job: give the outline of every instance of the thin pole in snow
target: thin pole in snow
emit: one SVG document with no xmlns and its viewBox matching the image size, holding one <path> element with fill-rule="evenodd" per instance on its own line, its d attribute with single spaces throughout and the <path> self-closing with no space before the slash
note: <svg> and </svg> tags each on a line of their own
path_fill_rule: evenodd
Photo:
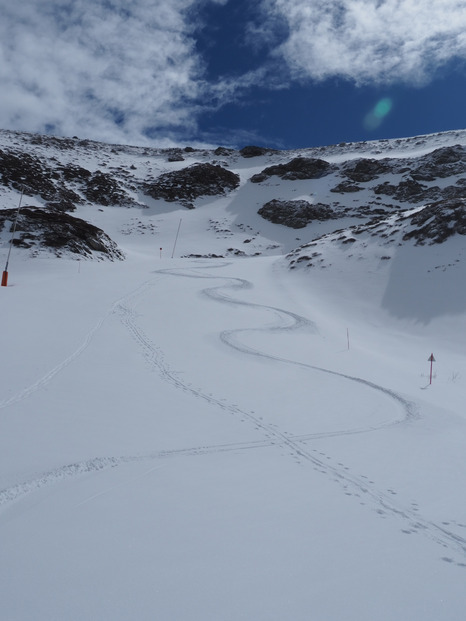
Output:
<svg viewBox="0 0 466 621">
<path fill-rule="evenodd" d="M 7 259 L 1 282 L 1 286 L 7 286 L 8 278 L 8 270 L 9 262 L 15 234 L 22 201 L 24 190 L 22 186 L 20 198 L 14 222 L 13 229 L 8 252 Z"/>
<path fill-rule="evenodd" d="M 347 346 L 349 352 L 350 349 L 350 341 L 349 334 L 349 330 L 347 327 Z"/>
<path fill-rule="evenodd" d="M 174 256 L 176 246 L 178 237 L 180 231 L 182 220 L 181 218 L 180 220 L 176 236 L 172 253 L 171 258 L 175 257 Z"/>
<path fill-rule="evenodd" d="M 435 358 L 433 354 L 433 352 L 430 357 L 429 356 L 428 361 L 430 361 L 430 381 L 429 383 L 431 386 L 432 382 L 433 364 L 434 361 L 435 363 Z"/>
</svg>

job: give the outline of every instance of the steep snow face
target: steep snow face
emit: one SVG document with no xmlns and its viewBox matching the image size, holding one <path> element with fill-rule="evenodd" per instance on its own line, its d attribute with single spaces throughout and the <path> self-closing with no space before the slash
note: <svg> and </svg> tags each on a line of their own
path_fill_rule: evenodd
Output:
<svg viewBox="0 0 466 621">
<path fill-rule="evenodd" d="M 2 302 L 0 416 L 0 592 L 3 618 L 18 621 L 61 619 L 142 620 L 167 619 L 261 621 L 344 619 L 348 621 L 463 620 L 465 605 L 466 538 L 465 503 L 466 386 L 463 203 L 459 197 L 381 204 L 374 187 L 400 186 L 404 179 L 402 161 L 412 172 L 435 151 L 463 143 L 464 132 L 364 145 L 339 145 L 310 152 L 157 151 L 2 133 L 2 152 L 27 146 L 40 165 L 57 171 L 79 198 L 71 215 L 96 226 L 117 244 L 125 261 L 79 261 L 68 251 L 59 259 L 47 252 L 13 246 L 8 286 L 0 288 Z M 204 162 L 239 175 L 239 186 L 218 195 L 193 198 L 194 209 L 145 194 L 141 184 Z M 295 229 L 266 220 L 256 212 L 271 200 L 329 204 L 336 217 Z M 268 167 L 288 163 L 298 157 L 319 158 L 338 168 L 315 179 L 284 179 L 274 174 L 258 184 L 249 180 Z M 100 169 L 132 198 L 128 204 L 98 202 L 83 192 Z M 453 175 L 415 181 L 440 190 L 461 185 L 458 169 Z M 16 178 L 1 187 L 3 208 L 15 209 L 19 199 Z M 43 198 L 38 191 L 25 197 L 25 205 L 60 213 Z M 337 184 L 363 188 L 341 193 L 341 206 L 329 201 Z M 6 258 L 11 225 L 3 227 L 1 250 Z M 448 167 L 463 148 L 442 152 Z"/>
</svg>

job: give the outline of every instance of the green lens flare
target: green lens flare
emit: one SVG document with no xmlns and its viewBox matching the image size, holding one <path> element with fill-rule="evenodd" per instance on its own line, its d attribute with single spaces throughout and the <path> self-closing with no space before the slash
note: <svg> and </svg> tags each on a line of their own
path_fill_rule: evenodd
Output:
<svg viewBox="0 0 466 621">
<path fill-rule="evenodd" d="M 374 109 L 373 113 L 377 118 L 381 119 L 388 115 L 391 110 L 393 103 L 390 98 L 382 98 L 376 105 Z"/>
<path fill-rule="evenodd" d="M 374 108 L 364 117 L 363 124 L 365 129 L 370 131 L 378 128 L 382 123 L 385 117 L 390 113 L 393 106 L 393 101 L 390 97 L 385 97 L 378 101 Z"/>
</svg>

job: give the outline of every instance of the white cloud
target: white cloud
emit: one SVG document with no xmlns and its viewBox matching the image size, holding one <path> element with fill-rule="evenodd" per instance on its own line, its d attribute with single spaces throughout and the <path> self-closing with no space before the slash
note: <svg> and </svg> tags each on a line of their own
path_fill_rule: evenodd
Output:
<svg viewBox="0 0 466 621">
<path fill-rule="evenodd" d="M 58 134 L 87 136 L 105 141 L 142 142 L 147 127 L 152 127 L 155 134 L 176 126 L 190 127 L 193 122 L 191 103 L 200 95 L 202 66 L 196 54 L 187 11 L 198 0 L 54 0 L 22 0 L 18 2 L 0 0 L 0 82 L 2 90 L 0 101 L 0 127 L 38 131 L 54 130 Z"/>
<path fill-rule="evenodd" d="M 0 127 L 85 137 L 112 142 L 149 142 L 148 134 L 159 141 L 196 134 L 198 113 L 243 99 L 252 87 L 285 88 L 291 80 L 311 79 L 319 80 L 338 75 L 359 82 L 388 82 L 398 80 L 422 82 L 436 69 L 455 57 L 466 58 L 466 0 L 266 0 L 258 0 L 252 12 L 254 23 L 244 23 L 244 38 L 255 52 L 255 67 L 236 77 L 227 76 L 215 83 L 206 83 L 204 59 L 200 58 L 194 38 L 202 15 L 201 5 L 211 3 L 225 5 L 234 0 L 46 0 L 0 0 Z M 287 77 L 277 68 L 286 66 Z M 259 8 L 263 19 L 258 19 Z"/>
<path fill-rule="evenodd" d="M 275 50 L 274 55 L 286 61 L 292 79 L 309 78 L 319 80 L 337 76 L 353 80 L 358 83 L 387 83 L 398 81 L 421 83 L 428 80 L 434 71 L 453 58 L 466 58 L 466 2 L 461 0 L 347 0 L 262 0 L 261 5 L 265 20 L 263 32 L 268 33 L 278 22 L 288 27 L 288 37 Z"/>
</svg>

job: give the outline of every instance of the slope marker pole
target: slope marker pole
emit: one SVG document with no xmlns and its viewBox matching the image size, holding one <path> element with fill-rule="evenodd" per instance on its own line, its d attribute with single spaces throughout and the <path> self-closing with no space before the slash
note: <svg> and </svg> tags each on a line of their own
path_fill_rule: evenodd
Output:
<svg viewBox="0 0 466 621">
<path fill-rule="evenodd" d="M 431 386 L 432 382 L 433 364 L 434 361 L 435 363 L 435 358 L 433 354 L 433 352 L 430 357 L 429 356 L 428 361 L 430 361 L 430 379 L 429 383 Z"/>
<path fill-rule="evenodd" d="M 22 186 L 21 193 L 18 207 L 17 209 L 13 227 L 12 237 L 11 238 L 5 268 L 3 272 L 1 282 L 1 286 L 7 286 L 8 280 L 8 269 L 9 263 L 12 247 L 17 225 L 19 215 L 24 191 L 24 189 Z"/>
</svg>

